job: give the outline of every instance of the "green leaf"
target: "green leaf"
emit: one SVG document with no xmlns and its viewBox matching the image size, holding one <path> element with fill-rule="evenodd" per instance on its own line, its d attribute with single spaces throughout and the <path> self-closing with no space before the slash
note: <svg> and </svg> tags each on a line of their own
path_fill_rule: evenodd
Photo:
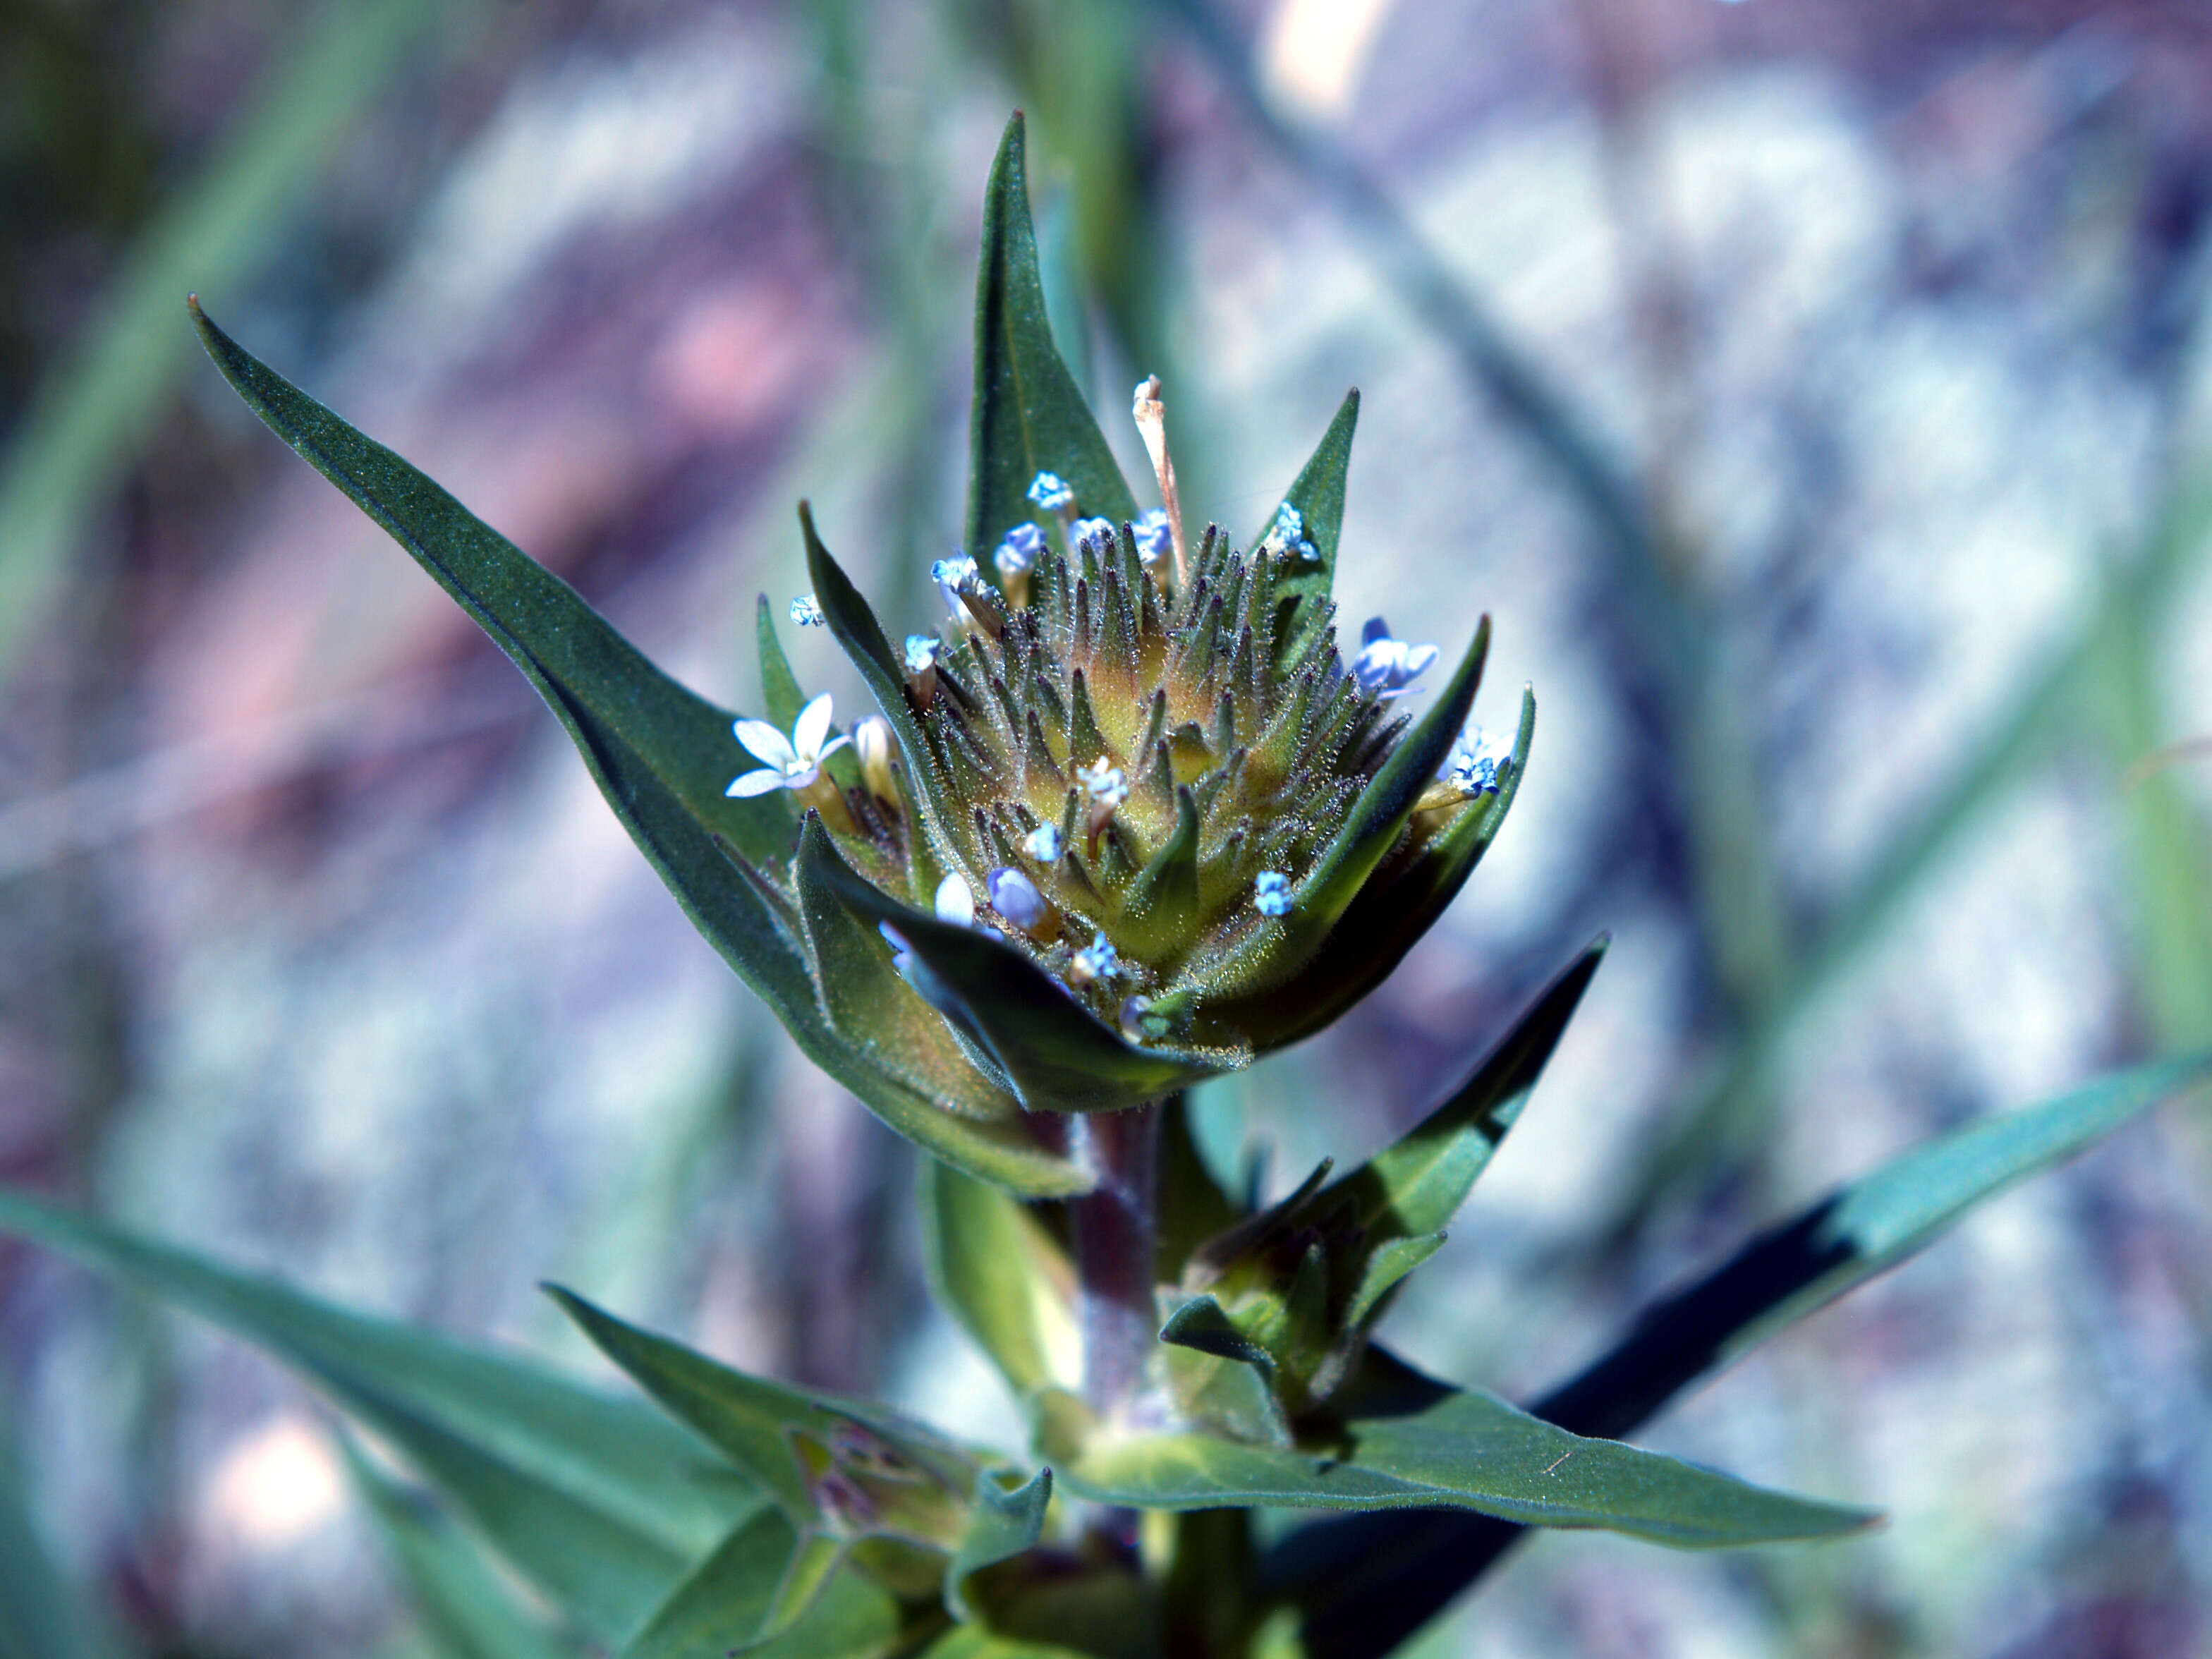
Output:
<svg viewBox="0 0 2212 1659">
<path fill-rule="evenodd" d="M 1644 1310 L 1628 1340 L 1539 1405 L 1538 1410 L 1591 1433 L 1623 1432 L 1694 1377 L 1723 1364 L 1928 1244 L 1980 1202 L 2026 1176 L 2072 1156 L 2148 1107 L 2179 1096 L 2212 1078 L 2212 1054 L 2202 1054 L 2116 1073 L 2040 1106 L 1987 1118 L 1909 1152 L 1756 1239 L 1716 1273 Z"/>
<path fill-rule="evenodd" d="M 922 1650 L 919 1659 L 1094 1659 L 1087 1651 L 1002 1636 L 975 1626 L 963 1625 L 944 1635 Z"/>
<path fill-rule="evenodd" d="M 2149 1106 L 2174 1097 L 2212 1078 L 2212 1054 L 2201 1054 L 2109 1076 L 2049 1103 L 1978 1122 L 1915 1151 L 1765 1234 L 1711 1274 L 1640 1314 L 1622 1341 L 1580 1375 L 1534 1404 L 1533 1414 L 1586 1435 L 1630 1433 L 1687 1384 L 1931 1242 L 1978 1202 L 2020 1179 L 2078 1152 Z M 1266 1595 L 1299 1609 L 1311 1659 L 1380 1659 L 1497 1561 L 1521 1532 L 1481 1516 L 1368 1515 L 1308 1528 L 1285 1539 L 1262 1564 Z"/>
<path fill-rule="evenodd" d="M 1027 1109 L 1073 1112 L 1120 1109 L 1153 1099 L 1233 1066 L 1239 1057 L 1232 1053 L 1188 1052 L 1133 1045 L 1073 1000 L 1063 988 L 1019 950 L 982 931 L 951 923 L 890 897 L 855 872 L 825 843 L 808 842 L 800 854 L 809 879 L 818 880 L 869 925 L 888 924 L 899 933 L 927 975 L 915 987 L 982 1050 Z"/>
<path fill-rule="evenodd" d="M 1024 1485 L 1008 1490 L 988 1476 L 979 1480 L 970 1522 L 945 1577 L 945 1595 L 947 1610 L 963 1621 L 980 1617 L 969 1599 L 970 1582 L 984 1570 L 1019 1555 L 1034 1547 L 1042 1532 L 1052 1494 L 1052 1471 L 1042 1469 Z"/>
<path fill-rule="evenodd" d="M 823 1443 L 837 1441 L 857 1425 L 879 1439 L 890 1452 L 963 1496 L 973 1491 L 976 1464 L 966 1452 L 927 1428 L 876 1405 L 796 1389 L 740 1372 L 674 1342 L 634 1328 L 561 1287 L 548 1285 L 548 1291 L 602 1352 L 637 1382 L 656 1401 L 767 1489 L 795 1526 L 809 1526 L 822 1515 L 806 1469 L 797 1454 L 793 1436 L 800 1431 Z"/>
<path fill-rule="evenodd" d="M 1080 1339 L 1073 1307 L 1073 1269 L 1066 1251 L 1030 1209 L 1001 1192 L 933 1160 L 921 1171 L 926 1261 L 935 1297 L 993 1361 L 1018 1399 L 1048 1386 L 1073 1386 L 1080 1374 Z"/>
<path fill-rule="evenodd" d="M 902 1642 L 902 1614 L 894 1595 L 850 1569 L 835 1575 L 799 1620 L 760 1647 L 750 1644 L 764 1624 L 801 1541 L 787 1516 L 769 1508 L 742 1524 L 677 1589 L 623 1654 L 623 1659 L 726 1659 L 736 1653 L 755 1659 L 868 1659 L 890 1652 Z"/>
<path fill-rule="evenodd" d="M 1533 693 L 1524 690 L 1512 761 L 1501 777 L 1498 792 L 1486 805 L 1469 809 L 1428 843 L 1410 866 L 1364 888 L 1330 933 L 1327 948 L 1334 971 L 1325 976 L 1307 975 L 1296 982 L 1296 996 L 1266 996 L 1216 1006 L 1212 1012 L 1224 1023 L 1250 1032 L 1255 1044 L 1271 1048 L 1294 1042 L 1326 1027 L 1382 982 L 1453 901 L 1503 825 L 1524 776 L 1536 714 Z"/>
<path fill-rule="evenodd" d="M 1721 1547 L 1838 1535 L 1871 1524 L 1875 1514 L 1770 1492 L 1657 1454 L 1564 1431 L 1480 1391 L 1460 1391 L 1427 1379 L 1371 1349 L 1361 1375 L 1336 1401 L 1340 1421 L 1328 1447 L 1280 1450 L 1187 1431 L 1109 1437 L 1072 1395 L 1051 1397 L 1040 1441 L 1067 1490 L 1100 1502 L 1170 1510 L 1261 1505 L 1326 1509 L 1461 1508 L 1538 1526 L 1607 1528 L 1680 1547 Z"/>
<path fill-rule="evenodd" d="M 1379 1315 L 1384 1298 L 1413 1270 L 1434 1255 L 1447 1240 L 1442 1231 L 1431 1234 L 1392 1239 L 1375 1249 L 1363 1265 L 1361 1277 L 1344 1317 L 1344 1325 L 1355 1330 Z"/>
<path fill-rule="evenodd" d="M 792 669 L 776 629 L 773 609 L 766 593 L 761 593 L 757 600 L 756 639 L 763 692 L 763 718 L 788 733 L 807 699 Z"/>
<path fill-rule="evenodd" d="M 1358 1224 L 1371 1243 L 1437 1234 L 1454 1215 L 1526 1103 L 1607 948 L 1610 936 L 1601 935 L 1546 991 L 1466 1082 L 1405 1136 L 1335 1183 L 1335 1194 L 1354 1200 Z"/>
<path fill-rule="evenodd" d="M 10 1193 L 0 1192 L 0 1232 L 17 1233 L 129 1280 L 246 1339 L 318 1382 L 338 1404 L 391 1443 L 415 1469 L 465 1511 L 510 1561 L 602 1640 L 625 1637 L 733 1520 L 760 1504 L 757 1491 L 650 1410 L 588 1390 L 537 1365 L 465 1346 L 420 1329 L 342 1310 L 270 1280 L 236 1273 Z"/>
<path fill-rule="evenodd" d="M 1359 393 L 1356 388 L 1348 392 L 1320 443 L 1281 501 L 1301 513 L 1308 538 L 1319 556 L 1278 585 L 1283 599 L 1283 616 L 1276 629 L 1275 658 L 1279 665 L 1294 659 L 1313 630 L 1327 623 L 1345 506 L 1350 451 L 1359 408 Z M 1268 520 L 1246 545 L 1257 547 L 1273 528 L 1275 514 L 1271 510 Z"/>
<path fill-rule="evenodd" d="M 346 1435 L 339 1442 L 355 1486 L 363 1498 L 410 1592 L 416 1613 L 441 1653 L 452 1659 L 552 1659 L 573 1652 L 524 1610 L 491 1571 L 478 1551 L 422 1493 L 395 1480 L 369 1462 Z"/>
<path fill-rule="evenodd" d="M 1006 129 L 987 187 L 975 304 L 975 378 L 970 434 L 971 476 L 965 545 L 991 580 L 989 551 L 1012 526 L 1031 520 L 1050 527 L 1055 521 L 1030 501 L 1026 493 L 1037 471 L 1053 471 L 1072 486 L 1081 514 L 1124 523 L 1138 515 L 1135 501 L 1080 391 L 1053 343 L 1028 199 L 1024 118 L 1018 112 Z"/>
</svg>

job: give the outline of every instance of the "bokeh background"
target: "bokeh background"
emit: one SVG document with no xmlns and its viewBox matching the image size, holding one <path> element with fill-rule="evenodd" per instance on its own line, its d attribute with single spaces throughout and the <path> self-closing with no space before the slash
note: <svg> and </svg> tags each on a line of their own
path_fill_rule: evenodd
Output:
<svg viewBox="0 0 2212 1659">
<path fill-rule="evenodd" d="M 1004 1440 L 1008 1402 L 923 1294 L 908 1149 L 809 1069 L 679 916 L 527 688 L 439 591 L 239 405 L 191 340 L 185 291 L 259 356 L 437 476 L 700 690 L 752 706 L 750 607 L 804 585 L 792 505 L 803 494 L 890 618 L 914 618 L 959 521 L 973 269 L 983 173 L 1010 107 L 1030 112 L 1036 204 L 1060 326 L 1133 471 L 1127 386 L 1163 374 L 1188 501 L 1240 534 L 1262 520 L 1351 383 L 1364 392 L 1340 586 L 1344 612 L 1455 650 L 1486 610 L 1498 630 L 1480 714 L 1503 726 L 1525 680 L 1541 709 L 1528 784 L 1469 892 L 1384 990 L 1326 1039 L 1209 1091 L 1203 1122 L 1224 1161 L 1267 1147 L 1274 1188 L 1411 1121 L 1595 929 L 1616 945 L 1530 1111 L 1395 1319 L 1398 1346 L 1429 1368 L 1527 1398 L 1583 1362 L 1641 1302 L 1838 1182 L 1951 1125 L 2212 1037 L 2212 14 L 2197 0 L 1174 0 L 596 1 L 7 0 L 0 36 L 0 1176 L 340 1299 L 589 1365 L 533 1286 L 554 1277 L 752 1369 L 896 1399 Z M 1430 1636 L 1424 1655 L 2169 1656 L 2212 1652 L 2212 1135 L 2182 1106 L 2029 1188 L 1671 1410 L 1644 1438 L 1759 1480 L 1888 1506 L 1885 1531 L 1832 1548 L 1692 1558 L 1595 1536 L 1541 1538 Z M 417 1614 L 307 1393 L 240 1346 L 0 1242 L 0 1519 L 78 1591 L 102 1656 L 453 1654 Z M 817 633 L 793 641 L 799 672 L 854 706 L 856 682 Z"/>
</svg>

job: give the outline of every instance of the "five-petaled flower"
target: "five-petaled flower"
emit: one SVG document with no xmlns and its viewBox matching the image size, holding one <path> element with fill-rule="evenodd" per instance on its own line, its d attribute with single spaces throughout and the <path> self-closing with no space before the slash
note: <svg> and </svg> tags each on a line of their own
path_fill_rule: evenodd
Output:
<svg viewBox="0 0 2212 1659">
<path fill-rule="evenodd" d="M 1095 933 L 1091 945 L 1074 953 L 1070 964 L 1070 977 L 1076 984 L 1082 985 L 1112 977 L 1119 970 L 1119 959 L 1116 949 L 1103 933 Z"/>
<path fill-rule="evenodd" d="M 756 758 L 767 763 L 759 769 L 739 775 L 726 787 L 726 794 L 731 797 L 753 797 L 777 789 L 805 790 L 817 781 L 825 757 L 849 743 L 843 734 L 826 742 L 832 719 L 832 697 L 825 692 L 809 702 L 800 712 L 788 737 L 769 722 L 742 718 L 734 723 L 733 731 L 738 743 Z"/>
<path fill-rule="evenodd" d="M 1056 474 L 1048 471 L 1037 472 L 1027 491 L 1028 499 L 1044 510 L 1049 512 L 1062 512 L 1073 507 L 1076 499 L 1072 488 Z"/>
<path fill-rule="evenodd" d="M 1045 865 L 1055 864 L 1061 855 L 1063 846 L 1060 831 L 1056 825 L 1048 823 L 1041 823 L 1026 836 L 1022 842 L 1023 849 L 1029 856 Z"/>
<path fill-rule="evenodd" d="M 826 626 L 826 617 L 814 594 L 809 593 L 793 598 L 790 603 L 789 614 L 793 624 L 802 628 L 811 626 Z"/>
<path fill-rule="evenodd" d="M 1127 799 L 1129 791 L 1123 771 L 1102 754 L 1090 766 L 1078 769 L 1077 778 L 1093 802 L 1098 806 L 1109 811 Z"/>
<path fill-rule="evenodd" d="M 1387 622 L 1379 615 L 1368 620 L 1362 632 L 1362 646 L 1351 665 L 1351 672 L 1361 687 L 1386 700 L 1401 696 L 1412 681 L 1438 660 L 1438 648 L 1431 644 L 1414 645 L 1390 637 Z"/>
<path fill-rule="evenodd" d="M 1274 521 L 1261 544 L 1304 562 L 1315 562 L 1321 557 L 1317 546 L 1307 537 L 1302 512 L 1287 501 L 1279 505 Z"/>
<path fill-rule="evenodd" d="M 1263 871 L 1255 878 L 1254 905 L 1261 914 L 1272 917 L 1280 917 L 1287 914 L 1291 907 L 1291 886 L 1288 878 L 1279 871 Z"/>
</svg>

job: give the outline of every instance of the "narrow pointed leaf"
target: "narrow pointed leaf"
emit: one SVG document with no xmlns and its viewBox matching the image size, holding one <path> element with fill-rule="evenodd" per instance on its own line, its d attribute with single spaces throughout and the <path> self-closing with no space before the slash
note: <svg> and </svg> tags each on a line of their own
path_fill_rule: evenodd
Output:
<svg viewBox="0 0 2212 1659">
<path fill-rule="evenodd" d="M 1605 953 L 1610 939 L 1601 935 L 1547 990 L 1466 1082 L 1404 1137 L 1341 1179 L 1337 1190 L 1355 1201 L 1359 1223 L 1370 1242 L 1436 1234 L 1451 1218 L 1521 1112 Z"/>
<path fill-rule="evenodd" d="M 935 1297 L 992 1360 L 1018 1399 L 1048 1386 L 1073 1386 L 1080 1377 L 1080 1339 L 1073 1308 L 1073 1268 L 1064 1249 L 1048 1235 L 1032 1211 L 1003 1193 L 933 1160 L 921 1172 L 926 1261 Z"/>
<path fill-rule="evenodd" d="M 1413 1270 L 1434 1255 L 1447 1240 L 1443 1232 L 1389 1240 L 1373 1251 L 1364 1265 L 1361 1279 L 1346 1311 L 1344 1322 L 1349 1329 L 1362 1327 L 1379 1314 L 1384 1299 Z"/>
<path fill-rule="evenodd" d="M 947 1571 L 945 1583 L 946 1608 L 957 1618 L 968 1621 L 980 1615 L 969 1599 L 970 1581 L 985 1569 L 1012 1559 L 1035 1546 L 1042 1534 L 1052 1494 L 1053 1477 L 1049 1469 L 1042 1469 L 1026 1483 L 1010 1490 L 988 1477 L 979 1480 L 970 1523 Z"/>
<path fill-rule="evenodd" d="M 1291 661 L 1303 647 L 1308 635 L 1326 620 L 1341 531 L 1351 447 L 1359 408 L 1359 393 L 1356 388 L 1348 392 L 1316 449 L 1281 501 L 1302 514 L 1306 535 L 1319 556 L 1278 584 L 1286 610 L 1276 634 L 1275 658 L 1278 664 Z M 1268 520 L 1246 545 L 1257 547 L 1273 528 L 1275 514 L 1271 511 Z"/>
<path fill-rule="evenodd" d="M 776 629 L 772 605 L 764 592 L 757 598 L 756 640 L 762 686 L 764 718 L 770 724 L 788 733 L 807 699 L 791 667 Z"/>
<path fill-rule="evenodd" d="M 946 921 L 892 899 L 852 871 L 831 849 L 811 843 L 801 852 L 811 879 L 819 879 L 868 925 L 890 924 L 933 977 L 930 988 L 952 1000 L 939 1008 L 985 1048 L 1027 1109 L 1065 1112 L 1121 1109 L 1232 1067 L 1242 1056 L 1231 1053 L 1188 1053 L 1133 1045 L 1073 1000 L 1064 988 L 1018 949 L 980 930 Z"/>
<path fill-rule="evenodd" d="M 1158 1340 L 1253 1367 L 1266 1376 L 1272 1376 L 1276 1368 L 1274 1357 L 1265 1346 L 1249 1337 L 1237 1326 L 1212 1295 L 1200 1295 L 1182 1304 L 1168 1319 L 1158 1334 Z"/>
<path fill-rule="evenodd" d="M 1073 1397 L 1054 1395 L 1040 1439 L 1067 1490 L 1101 1502 L 1174 1510 L 1262 1505 L 1331 1509 L 1459 1508 L 1534 1525 L 1606 1528 L 1680 1547 L 1721 1547 L 1838 1535 L 1872 1523 L 1874 1514 L 1771 1492 L 1658 1454 L 1569 1433 L 1481 1392 L 1448 1389 L 1370 1349 L 1362 1376 L 1340 1396 L 1340 1428 L 1326 1448 L 1276 1449 L 1185 1431 L 1109 1438 Z"/>
<path fill-rule="evenodd" d="M 735 1654 L 751 1659 L 872 1659 L 896 1650 L 902 1640 L 901 1610 L 894 1595 L 850 1569 L 834 1576 L 799 1621 L 765 1644 L 754 1645 L 800 1541 L 788 1518 L 771 1507 L 736 1529 L 669 1597 L 623 1655 L 623 1659 L 729 1659 Z"/>
<path fill-rule="evenodd" d="M 364 1499 L 408 1589 L 418 1617 L 446 1659 L 556 1659 L 574 1650 L 556 1641 L 538 1620 L 518 1605 L 511 1590 L 499 1581 L 474 1545 L 421 1493 L 398 1482 L 368 1460 L 348 1437 L 339 1441 L 356 1488 Z"/>
<path fill-rule="evenodd" d="M 646 1407 L 594 1393 L 537 1366 L 392 1322 L 344 1311 L 272 1281 L 240 1273 L 7 1192 L 0 1192 L 0 1230 L 44 1243 L 230 1329 L 317 1382 L 339 1405 L 392 1443 L 417 1472 L 469 1516 L 503 1554 L 591 1631 L 610 1640 L 627 1635 L 731 1522 L 760 1504 L 758 1490 Z"/>
<path fill-rule="evenodd" d="M 973 1461 L 944 1437 L 881 1407 L 784 1385 L 736 1370 L 683 1346 L 629 1325 L 564 1289 L 548 1285 L 548 1291 L 599 1348 L 664 1407 L 768 1491 L 795 1525 L 805 1526 L 817 1518 L 818 1507 L 789 1437 L 796 1429 L 828 1442 L 848 1425 L 860 1424 L 902 1455 L 952 1483 L 971 1480 Z"/>
<path fill-rule="evenodd" d="M 975 303 L 975 377 L 970 434 L 970 485 L 965 547 L 988 574 L 991 568 L 988 553 L 1009 529 L 1024 521 L 1051 522 L 1026 495 L 1038 471 L 1056 472 L 1073 490 L 1080 513 L 1121 523 L 1136 517 L 1136 504 L 1092 414 L 1052 339 L 1028 198 L 1024 118 L 1017 112 L 1006 129 L 987 187 Z"/>
<path fill-rule="evenodd" d="M 789 1631 L 811 1612 L 836 1577 L 846 1567 L 851 1550 L 849 1540 L 815 1532 L 802 1532 L 790 1556 L 766 1613 L 753 1639 L 753 1645 L 766 1645 Z"/>
<path fill-rule="evenodd" d="M 1648 1309 L 1618 1346 L 1531 1407 L 1534 1414 L 1583 1434 L 1630 1433 L 1687 1384 L 1934 1241 L 1983 1199 L 2083 1149 L 2145 1109 L 2202 1086 L 2212 1074 L 2212 1054 L 2200 1054 L 2110 1075 L 2052 1102 L 1974 1124 L 1914 1151 L 1764 1235 L 1708 1277 Z M 1475 1516 L 1364 1516 L 1327 1522 L 1288 1536 L 1262 1563 L 1262 1593 L 1298 1610 L 1310 1659 L 1381 1659 L 1446 1606 L 1522 1537 L 1522 1529 Z"/>
</svg>

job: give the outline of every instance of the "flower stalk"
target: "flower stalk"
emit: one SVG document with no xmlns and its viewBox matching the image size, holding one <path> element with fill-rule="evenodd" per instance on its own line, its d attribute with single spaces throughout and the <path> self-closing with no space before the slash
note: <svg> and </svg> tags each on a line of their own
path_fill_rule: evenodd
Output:
<svg viewBox="0 0 2212 1659">
<path fill-rule="evenodd" d="M 1156 1100 L 1122 1111 L 1091 1114 L 1074 1118 L 1076 1147 L 1098 1177 L 1096 1190 L 1071 1200 L 1070 1208 L 1084 1356 L 1084 1394 L 1102 1420 L 1127 1420 L 1140 1395 L 1146 1361 L 1158 1345 L 1155 1283 L 1159 1104 Z"/>
</svg>

